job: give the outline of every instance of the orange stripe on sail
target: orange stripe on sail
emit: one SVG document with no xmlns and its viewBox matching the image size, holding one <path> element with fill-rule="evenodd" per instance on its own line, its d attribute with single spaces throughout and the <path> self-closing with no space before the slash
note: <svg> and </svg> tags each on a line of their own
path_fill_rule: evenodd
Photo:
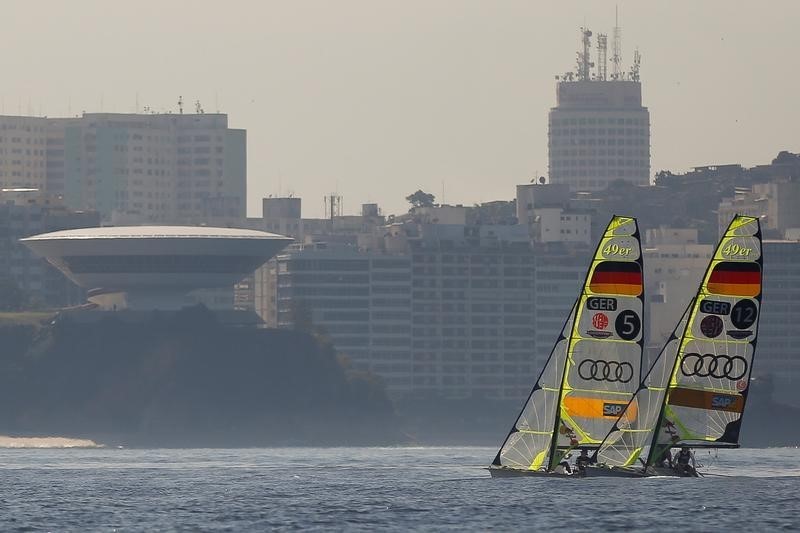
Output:
<svg viewBox="0 0 800 533">
<path fill-rule="evenodd" d="M 562 405 L 567 414 L 573 418 L 599 418 L 604 419 L 613 418 L 617 418 L 625 408 L 628 402 L 623 402 L 598 398 L 591 398 L 571 395 L 573 394 L 569 394 L 564 397 Z M 626 415 L 627 419 L 631 421 L 636 419 L 638 412 L 638 405 L 634 401 L 628 408 Z"/>
<path fill-rule="evenodd" d="M 721 283 L 709 281 L 707 287 L 709 292 L 714 294 L 751 297 L 755 297 L 761 292 L 761 288 L 760 284 Z"/>
<path fill-rule="evenodd" d="M 669 403 L 670 405 L 710 410 L 717 410 L 742 413 L 744 404 L 743 397 L 735 393 L 722 393 L 677 387 L 670 392 Z"/>
<path fill-rule="evenodd" d="M 642 291 L 642 286 L 638 284 L 624 284 L 590 283 L 590 289 L 593 293 L 604 294 L 611 294 L 631 296 L 638 296 Z"/>
</svg>

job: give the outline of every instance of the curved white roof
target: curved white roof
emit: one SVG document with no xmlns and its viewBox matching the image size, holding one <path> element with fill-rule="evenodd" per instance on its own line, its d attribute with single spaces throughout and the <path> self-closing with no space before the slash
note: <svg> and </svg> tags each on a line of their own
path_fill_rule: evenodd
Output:
<svg viewBox="0 0 800 533">
<path fill-rule="evenodd" d="M 116 226 L 112 227 L 98 227 L 58 231 L 31 236 L 20 240 L 27 241 L 66 240 L 119 239 L 147 239 L 170 238 L 207 239 L 256 239 L 291 240 L 291 238 L 276 234 L 255 230 L 244 229 L 194 226 Z"/>
</svg>

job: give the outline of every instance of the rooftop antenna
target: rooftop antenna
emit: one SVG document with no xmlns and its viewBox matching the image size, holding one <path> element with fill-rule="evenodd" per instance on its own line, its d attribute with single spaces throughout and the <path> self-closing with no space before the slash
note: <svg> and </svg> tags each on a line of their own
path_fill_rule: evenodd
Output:
<svg viewBox="0 0 800 533">
<path fill-rule="evenodd" d="M 622 78 L 621 69 L 621 28 L 618 22 L 618 7 L 615 6 L 615 25 L 613 33 L 613 41 L 612 56 L 611 60 L 612 64 L 612 80 L 618 80 Z"/>
<path fill-rule="evenodd" d="M 590 52 L 591 44 L 590 40 L 592 33 L 587 27 L 581 27 L 583 51 L 578 53 L 577 63 L 578 79 L 584 81 L 590 80 L 590 70 L 594 65 L 590 60 Z"/>
<path fill-rule="evenodd" d="M 607 34 L 598 34 L 597 39 L 598 62 L 597 75 L 597 79 L 603 81 L 607 79 Z"/>
<path fill-rule="evenodd" d="M 637 48 L 634 52 L 634 57 L 633 64 L 630 70 L 629 76 L 632 81 L 639 82 L 640 80 L 640 73 L 641 55 Z"/>
<path fill-rule="evenodd" d="M 341 216 L 342 197 L 335 193 L 331 193 L 324 198 L 325 207 L 325 211 L 331 221 L 336 217 Z"/>
<path fill-rule="evenodd" d="M 178 101 L 179 114 L 183 114 L 183 100 L 182 96 L 179 96 Z"/>
</svg>

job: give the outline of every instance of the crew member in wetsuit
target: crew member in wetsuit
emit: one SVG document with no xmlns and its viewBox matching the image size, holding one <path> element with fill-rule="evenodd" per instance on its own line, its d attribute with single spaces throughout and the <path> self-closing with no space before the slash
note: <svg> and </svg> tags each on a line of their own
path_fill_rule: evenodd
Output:
<svg viewBox="0 0 800 533">
<path fill-rule="evenodd" d="M 683 446 L 675 458 L 675 470 L 679 475 L 693 477 L 697 476 L 695 458 L 688 446 Z"/>
<path fill-rule="evenodd" d="M 572 475 L 573 473 L 572 467 L 569 463 L 569 459 L 572 455 L 569 453 L 567 453 L 562 460 L 558 463 L 558 467 L 561 467 L 566 475 Z"/>
<path fill-rule="evenodd" d="M 659 462 L 659 467 L 665 468 L 674 469 L 673 459 L 672 454 L 669 448 L 667 448 L 664 453 L 664 454 Z"/>
<path fill-rule="evenodd" d="M 575 461 L 575 465 L 581 475 L 585 475 L 587 466 L 592 462 L 587 450 L 582 448 L 580 455 Z"/>
</svg>

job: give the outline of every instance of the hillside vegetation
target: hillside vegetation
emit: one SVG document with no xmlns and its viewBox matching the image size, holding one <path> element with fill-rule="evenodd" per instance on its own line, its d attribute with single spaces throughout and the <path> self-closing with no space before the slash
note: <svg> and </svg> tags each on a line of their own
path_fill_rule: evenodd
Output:
<svg viewBox="0 0 800 533">
<path fill-rule="evenodd" d="M 118 320 L 113 313 L 95 323 L 77 323 L 65 318 L 43 324 L 0 322 L 0 433 L 23 435 L 54 435 L 87 438 L 110 444 L 149 446 L 216 446 L 382 444 L 399 441 L 393 410 L 380 382 L 371 376 L 353 373 L 338 359 L 331 345 L 312 335 L 297 331 L 224 327 L 203 307 L 168 315 L 153 314 L 149 320 L 132 324 Z"/>
</svg>

